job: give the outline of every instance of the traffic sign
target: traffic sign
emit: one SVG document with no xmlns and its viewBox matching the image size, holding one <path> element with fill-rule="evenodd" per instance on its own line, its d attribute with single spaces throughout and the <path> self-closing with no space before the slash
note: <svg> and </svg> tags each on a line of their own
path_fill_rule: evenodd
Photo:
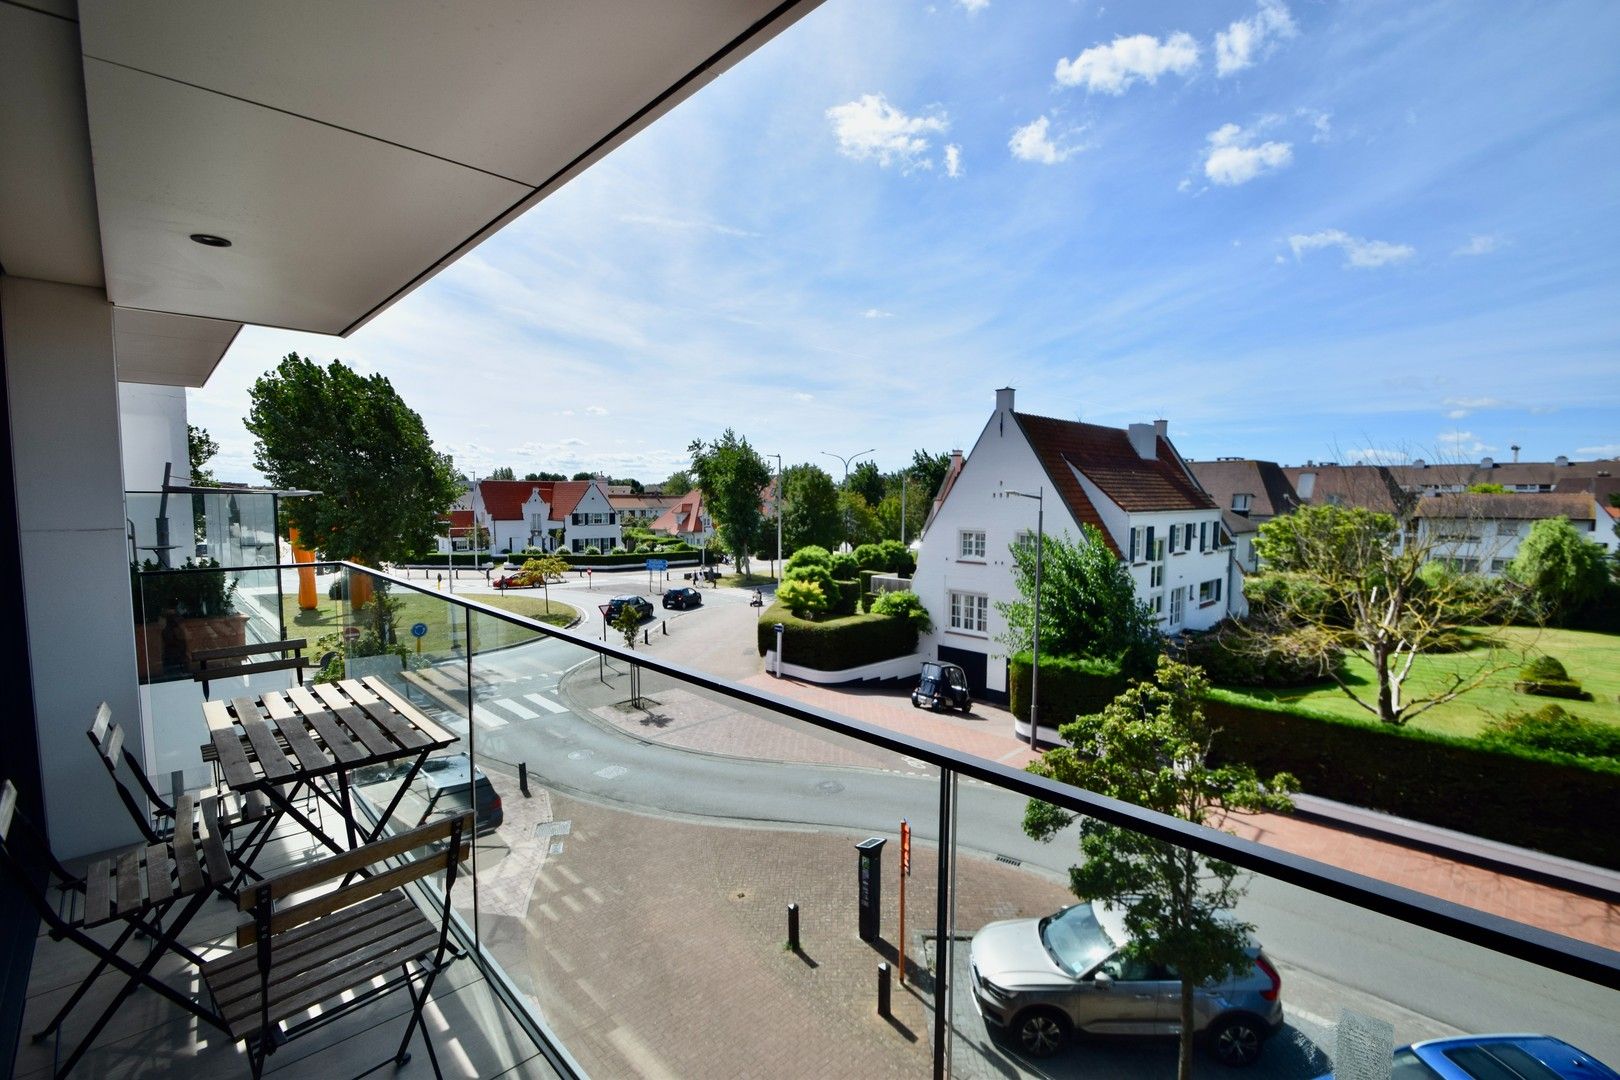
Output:
<svg viewBox="0 0 1620 1080">
<path fill-rule="evenodd" d="M 428 632 L 428 627 L 426 623 L 422 622 L 416 622 L 411 627 L 410 631 L 413 636 L 417 638 L 421 638 L 426 636 Z"/>
<path fill-rule="evenodd" d="M 358 626 L 350 625 L 344 627 L 342 631 L 342 636 L 347 640 L 352 641 L 358 639 L 361 634 L 361 630 Z"/>
<path fill-rule="evenodd" d="M 663 571 L 668 569 L 668 559 L 660 559 L 650 558 L 646 560 L 646 568 L 650 571 Z"/>
</svg>

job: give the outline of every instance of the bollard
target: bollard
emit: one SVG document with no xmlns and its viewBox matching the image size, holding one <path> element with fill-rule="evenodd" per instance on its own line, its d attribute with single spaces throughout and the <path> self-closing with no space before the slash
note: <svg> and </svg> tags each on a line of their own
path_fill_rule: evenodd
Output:
<svg viewBox="0 0 1620 1080">
<path fill-rule="evenodd" d="M 877 1011 L 880 1016 L 888 1019 L 891 1015 L 891 972 L 890 965 L 886 962 L 880 962 L 878 966 L 878 998 Z"/>
<path fill-rule="evenodd" d="M 661 621 L 662 632 L 666 637 L 668 633 L 668 623 L 667 619 Z"/>
<path fill-rule="evenodd" d="M 526 761 L 519 764 L 519 780 L 521 792 L 525 798 L 532 797 L 528 785 L 528 777 L 527 766 Z"/>
<path fill-rule="evenodd" d="M 643 628 L 643 638 L 644 644 L 650 644 L 650 629 Z"/>
<path fill-rule="evenodd" d="M 795 952 L 800 951 L 799 916 L 799 909 L 797 903 L 789 903 L 787 907 L 788 923 L 788 948 Z"/>
</svg>

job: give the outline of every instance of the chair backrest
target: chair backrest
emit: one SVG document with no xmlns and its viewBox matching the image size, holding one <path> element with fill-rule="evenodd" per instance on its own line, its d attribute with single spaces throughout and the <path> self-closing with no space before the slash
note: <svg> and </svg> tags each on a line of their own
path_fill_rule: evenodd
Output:
<svg viewBox="0 0 1620 1080">
<path fill-rule="evenodd" d="M 37 864 L 30 864 L 27 854 L 19 850 L 22 834 L 27 834 L 38 856 L 42 858 L 54 880 L 56 886 L 64 890 L 83 890 L 83 881 L 68 872 L 54 856 L 45 838 L 18 808 L 18 793 L 13 783 L 7 778 L 0 787 L 0 859 L 24 893 L 28 895 L 46 924 L 55 929 L 61 929 L 68 925 L 41 889 L 37 874 Z"/>
<path fill-rule="evenodd" d="M 255 920 L 238 927 L 237 944 L 242 947 L 259 940 L 265 934 L 273 936 L 442 870 L 445 874 L 445 911 L 449 909 L 448 897 L 460 863 L 470 855 L 470 846 L 462 837 L 472 835 L 474 814 L 470 813 L 444 818 L 294 870 L 244 889 L 238 897 L 239 910 L 255 912 Z M 275 911 L 276 904 L 291 896 L 336 878 L 346 878 L 387 859 L 416 852 L 415 859 L 302 902 Z M 448 839 L 442 848 L 423 852 L 418 849 L 433 848 Z"/>
<path fill-rule="evenodd" d="M 92 727 L 88 731 L 89 739 L 112 779 L 124 804 L 149 844 L 159 843 L 163 839 L 153 826 L 147 809 L 130 789 L 120 774 L 118 764 L 122 760 L 141 788 L 146 799 L 161 811 L 172 816 L 173 807 L 158 794 L 138 760 L 124 748 L 124 734 L 120 726 L 112 720 L 110 707 L 105 701 L 98 706 Z"/>
</svg>

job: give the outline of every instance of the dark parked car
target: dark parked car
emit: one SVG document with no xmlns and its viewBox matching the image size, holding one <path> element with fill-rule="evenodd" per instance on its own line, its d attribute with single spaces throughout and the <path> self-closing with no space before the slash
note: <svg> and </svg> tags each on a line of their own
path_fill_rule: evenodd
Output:
<svg viewBox="0 0 1620 1080">
<path fill-rule="evenodd" d="M 476 790 L 475 828 L 478 834 L 493 832 L 505 821 L 502 800 L 483 770 L 473 767 L 467 754 L 453 754 L 426 759 L 412 781 L 411 788 L 413 798 L 401 806 L 399 813 L 414 812 L 420 807 L 421 821 L 474 809 L 469 790 Z M 353 778 L 357 787 L 394 783 L 403 778 L 409 770 L 409 764 L 396 762 L 384 765 L 364 767 L 355 771 Z M 383 803 L 393 794 L 390 788 L 382 798 Z"/>
<path fill-rule="evenodd" d="M 986 1021 L 1008 1032 L 1026 1053 L 1040 1058 L 1059 1052 L 1074 1033 L 1155 1036 L 1175 1035 L 1179 1026 L 1180 980 L 1171 969 L 1128 956 L 1125 947 L 1130 939 L 1121 910 L 1096 901 L 1073 905 L 1045 918 L 991 922 L 971 939 L 971 978 L 975 1004 Z M 1249 969 L 1220 983 L 1198 987 L 1194 994 L 1195 1031 L 1215 1058 L 1227 1066 L 1251 1065 L 1260 1055 L 1264 1042 L 1283 1025 L 1280 976 L 1256 942 L 1247 946 Z"/>
<path fill-rule="evenodd" d="M 911 700 L 914 707 L 921 708 L 925 706 L 937 711 L 943 708 L 957 708 L 966 713 L 972 711 L 971 696 L 965 673 L 959 665 L 923 662 L 918 687 L 912 691 Z"/>
<path fill-rule="evenodd" d="M 1535 1034 L 1496 1034 L 1453 1037 L 1424 1041 L 1395 1050 L 1390 1073 L 1392 1080 L 1500 1080 L 1504 1078 L 1531 1080 L 1620 1080 L 1620 1075 L 1594 1058 L 1557 1038 Z M 1331 1074 L 1321 1080 L 1333 1080 Z"/>
<path fill-rule="evenodd" d="M 665 609 L 679 609 L 683 610 L 702 605 L 702 594 L 696 589 L 689 587 L 678 587 L 667 590 L 663 595 L 662 604 Z"/>
<path fill-rule="evenodd" d="M 637 595 L 614 596 L 608 601 L 606 618 L 609 623 L 614 622 L 619 616 L 622 609 L 628 606 L 637 612 L 639 621 L 646 621 L 654 616 L 654 608 L 651 602 L 643 596 Z"/>
</svg>

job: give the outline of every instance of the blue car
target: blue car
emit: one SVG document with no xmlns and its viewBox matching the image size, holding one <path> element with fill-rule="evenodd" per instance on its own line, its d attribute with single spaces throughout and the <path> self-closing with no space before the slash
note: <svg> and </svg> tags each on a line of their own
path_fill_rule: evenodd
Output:
<svg viewBox="0 0 1620 1080">
<path fill-rule="evenodd" d="M 1392 1057 L 1391 1080 L 1620 1080 L 1620 1075 L 1588 1054 L 1555 1037 L 1535 1034 L 1494 1034 L 1428 1040 L 1397 1049 Z M 1331 1075 L 1320 1080 L 1331 1080 Z"/>
</svg>

